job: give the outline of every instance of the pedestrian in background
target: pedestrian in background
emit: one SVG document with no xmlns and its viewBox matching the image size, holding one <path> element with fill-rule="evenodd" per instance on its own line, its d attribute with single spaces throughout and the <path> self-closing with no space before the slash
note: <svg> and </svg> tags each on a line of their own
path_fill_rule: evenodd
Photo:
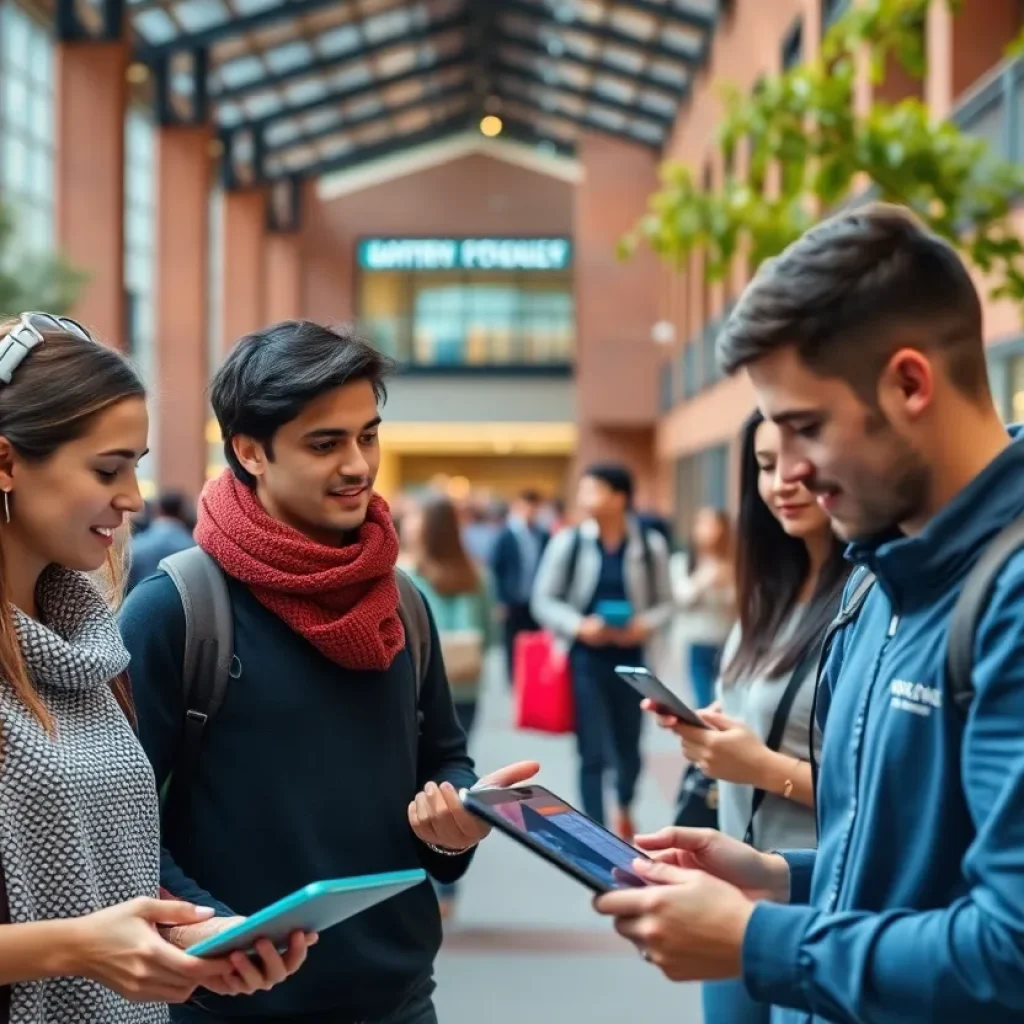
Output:
<svg viewBox="0 0 1024 1024">
<path fill-rule="evenodd" d="M 487 665 L 487 655 L 495 640 L 495 602 L 489 574 L 468 555 L 461 540 L 457 512 L 452 502 L 443 495 L 433 494 L 425 497 L 418 506 L 407 509 L 403 522 L 404 567 L 425 598 L 434 618 L 456 715 L 468 739 L 472 733 Z M 451 882 L 437 885 L 443 919 L 453 912 L 457 885 Z"/>
<path fill-rule="evenodd" d="M 640 747 L 643 714 L 635 691 L 615 673 L 615 666 L 626 663 L 640 667 L 650 660 L 655 642 L 673 616 L 667 545 L 659 533 L 641 528 L 632 512 L 634 482 L 630 470 L 618 464 L 592 465 L 579 480 L 578 507 L 585 518 L 579 527 L 562 530 L 548 545 L 537 574 L 532 603 L 534 618 L 569 649 L 575 707 L 582 802 L 585 813 L 599 823 L 605 822 L 605 776 L 611 766 L 616 776 L 617 812 L 613 828 L 622 837 L 631 840 L 634 832 L 632 806 L 642 765 Z"/>
<path fill-rule="evenodd" d="M 688 641 L 688 661 L 690 678 L 697 707 L 703 707 L 711 704 L 723 646 L 735 621 L 735 573 L 733 531 L 728 515 L 720 510 L 705 508 L 699 511 L 695 519 L 686 574 L 676 587 L 674 595 L 676 606 L 684 612 L 684 634 Z"/>
<path fill-rule="evenodd" d="M 161 560 L 177 552 L 193 546 L 195 542 L 192 535 L 194 524 L 187 500 L 181 492 L 170 491 L 160 494 L 155 504 L 155 513 L 146 530 L 133 537 L 131 545 L 131 559 L 127 587 L 129 592 L 142 580 L 155 574 Z"/>
<path fill-rule="evenodd" d="M 517 496 L 505 525 L 498 538 L 491 560 L 491 567 L 503 618 L 507 670 L 509 683 L 513 683 L 515 646 L 516 639 L 521 633 L 535 631 L 538 627 L 530 608 L 530 601 L 538 567 L 550 535 L 539 525 L 538 518 L 542 502 L 540 494 L 532 490 L 525 490 Z"/>
</svg>

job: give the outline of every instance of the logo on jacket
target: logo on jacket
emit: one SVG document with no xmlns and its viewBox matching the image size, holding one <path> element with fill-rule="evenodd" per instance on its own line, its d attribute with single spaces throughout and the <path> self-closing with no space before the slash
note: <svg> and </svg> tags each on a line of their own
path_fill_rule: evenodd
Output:
<svg viewBox="0 0 1024 1024">
<path fill-rule="evenodd" d="M 942 705 L 942 692 L 940 688 L 926 686 L 922 684 L 898 679 L 893 679 L 890 685 L 891 707 L 922 716 L 930 716 L 933 708 L 938 710 Z"/>
</svg>

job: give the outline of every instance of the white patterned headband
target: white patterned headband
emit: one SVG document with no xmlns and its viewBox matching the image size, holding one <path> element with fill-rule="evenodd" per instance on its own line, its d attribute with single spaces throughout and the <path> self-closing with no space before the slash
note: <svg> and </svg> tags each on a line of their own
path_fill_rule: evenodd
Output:
<svg viewBox="0 0 1024 1024">
<path fill-rule="evenodd" d="M 44 332 L 55 330 L 75 336 L 90 342 L 95 341 L 84 327 L 72 319 L 43 312 L 22 312 L 17 323 L 0 341 L 0 381 L 6 384 L 10 384 L 15 371 L 34 348 L 46 341 Z"/>
</svg>

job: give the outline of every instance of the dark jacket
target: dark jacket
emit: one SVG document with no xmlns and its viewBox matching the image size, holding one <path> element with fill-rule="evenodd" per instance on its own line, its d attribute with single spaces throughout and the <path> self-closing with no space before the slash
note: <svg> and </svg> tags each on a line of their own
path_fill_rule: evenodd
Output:
<svg viewBox="0 0 1024 1024">
<path fill-rule="evenodd" d="M 401 652 L 389 670 L 357 672 L 340 669 L 268 610 L 242 584 L 229 579 L 241 676 L 231 680 L 223 707 L 205 731 L 200 761 L 186 800 L 179 802 L 172 786 L 164 827 L 161 885 L 177 896 L 216 908 L 219 913 L 248 915 L 312 881 L 423 867 L 440 881 L 455 881 L 471 859 L 434 854 L 414 836 L 407 819 L 407 806 L 426 782 L 448 780 L 457 788 L 473 785 L 476 778 L 453 707 L 432 620 L 432 655 L 418 704 L 424 721 L 418 737 L 414 665 L 408 650 Z M 326 931 L 298 973 L 272 991 L 241 999 L 201 995 L 202 1004 L 222 1017 L 258 1017 L 263 1023 L 320 1019 L 340 1022 L 383 1019 L 430 976 L 441 937 L 437 899 L 426 882 Z M 132 657 L 130 671 L 137 707 L 141 739 L 162 786 L 174 768 L 184 713 L 182 686 L 184 615 L 174 583 L 162 573 L 139 584 L 122 611 L 122 631 Z"/>
<path fill-rule="evenodd" d="M 536 571 L 549 539 L 548 533 L 536 527 L 530 528 L 538 543 L 538 560 L 530 579 L 524 579 L 524 566 L 520 541 L 512 527 L 507 525 L 500 533 L 491 558 L 491 570 L 499 603 L 506 606 L 515 605 L 528 605 Z"/>
<path fill-rule="evenodd" d="M 1024 555 L 1013 556 L 997 581 L 975 636 L 974 699 L 967 715 L 949 698 L 945 670 L 949 618 L 964 579 L 1000 528 L 1024 514 L 1024 441 L 1015 441 L 916 536 L 851 549 L 850 556 L 879 577 L 856 621 L 838 634 L 820 687 L 819 708 L 824 737 L 817 797 L 820 833 L 818 850 L 787 854 L 791 871 L 791 905 L 758 904 L 748 928 L 743 953 L 745 982 L 756 999 L 777 1005 L 776 1022 L 834 1021 L 879 1024 L 1000 1024 L 1024 1018 Z"/>
</svg>

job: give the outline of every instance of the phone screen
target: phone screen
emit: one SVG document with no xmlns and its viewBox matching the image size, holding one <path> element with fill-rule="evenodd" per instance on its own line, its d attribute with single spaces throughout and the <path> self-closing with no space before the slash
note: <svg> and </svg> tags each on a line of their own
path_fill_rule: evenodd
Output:
<svg viewBox="0 0 1024 1024">
<path fill-rule="evenodd" d="M 601 891 L 647 885 L 632 870 L 632 861 L 645 855 L 603 828 L 543 787 L 530 786 L 517 789 L 472 792 L 472 799 L 486 804 L 513 830 L 529 838 L 560 860 L 571 864 Z"/>
</svg>

